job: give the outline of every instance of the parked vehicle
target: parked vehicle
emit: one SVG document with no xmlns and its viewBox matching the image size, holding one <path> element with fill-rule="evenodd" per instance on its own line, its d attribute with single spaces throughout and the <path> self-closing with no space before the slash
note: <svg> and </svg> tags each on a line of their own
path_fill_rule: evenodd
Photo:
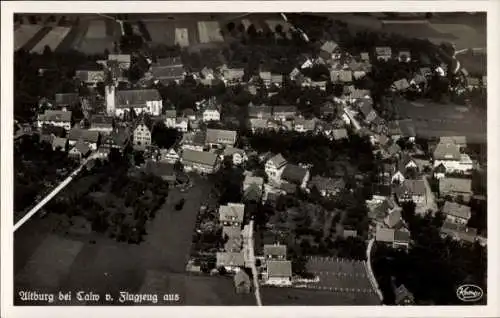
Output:
<svg viewBox="0 0 500 318">
<path fill-rule="evenodd" d="M 181 210 L 183 208 L 185 201 L 185 200 L 183 197 L 177 204 L 176 202 L 175 209 L 177 210 Z"/>
</svg>

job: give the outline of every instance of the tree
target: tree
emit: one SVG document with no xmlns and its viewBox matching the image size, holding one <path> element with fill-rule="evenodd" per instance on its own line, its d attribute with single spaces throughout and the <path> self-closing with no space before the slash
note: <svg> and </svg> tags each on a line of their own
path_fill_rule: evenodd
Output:
<svg viewBox="0 0 500 318">
<path fill-rule="evenodd" d="M 252 24 L 248 27 L 247 32 L 248 36 L 252 37 L 250 38 L 255 38 L 257 36 L 257 32 L 256 27 Z"/>
<path fill-rule="evenodd" d="M 233 22 L 229 22 L 226 26 L 227 30 L 231 33 L 233 30 L 234 32 L 235 27 L 235 23 Z"/>
<path fill-rule="evenodd" d="M 275 28 L 275 32 L 279 34 L 282 34 L 283 30 L 283 26 L 281 24 L 277 24 Z"/>
</svg>

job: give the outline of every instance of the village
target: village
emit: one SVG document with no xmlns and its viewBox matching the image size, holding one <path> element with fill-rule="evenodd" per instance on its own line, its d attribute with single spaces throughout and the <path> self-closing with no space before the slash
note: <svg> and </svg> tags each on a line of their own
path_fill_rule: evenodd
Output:
<svg viewBox="0 0 500 318">
<path fill-rule="evenodd" d="M 207 198 L 197 209 L 194 230 L 187 224 L 183 231 L 192 231 L 192 244 L 186 271 L 196 275 L 233 276 L 236 293 L 258 293 L 258 288 L 313 289 L 363 299 L 363 304 L 381 304 L 384 297 L 371 264 L 372 246 L 383 246 L 405 252 L 412 249 L 417 233 L 412 233 L 408 213 L 422 218 L 442 216 L 439 234 L 462 244 L 486 244 L 486 229 L 474 207 L 486 205 L 486 194 L 474 190 L 475 184 L 484 182 L 486 163 L 474 146 L 481 143 L 459 133 L 425 136 L 422 122 L 428 119 L 399 116 L 398 107 L 417 107 L 415 99 L 422 100 L 435 79 L 457 73 L 447 90 L 454 94 L 485 89 L 487 79 L 470 76 L 465 69 L 453 70 L 454 64 L 421 65 L 408 49 L 375 46 L 353 55 L 333 40 L 324 40 L 313 54 L 300 54 L 291 73 L 275 73 L 260 66 L 250 75 L 246 67 L 230 67 L 224 64 L 195 71 L 181 55 L 155 56 L 139 53 L 111 53 L 96 62 L 97 68 L 76 70 L 74 78 L 77 89 L 73 92 L 59 92 L 40 101 L 33 122 L 16 122 L 16 140 L 38 135 L 39 143 L 66 154 L 71 161 L 87 166 L 88 174 L 106 164 L 112 169 L 117 155 L 131 159 L 126 174 L 136 170 L 162 179 L 169 187 L 169 201 L 175 187 L 175 213 L 183 213 L 199 183 L 209 183 Z M 376 101 L 371 90 L 360 84 L 376 70 L 387 64 L 406 64 L 413 70 L 410 78 L 401 78 L 390 83 L 385 102 Z M 194 107 L 178 107 L 184 101 L 174 91 L 185 87 L 205 87 L 204 93 L 195 95 Z M 415 304 L 413 293 L 402 283 L 392 285 L 396 305 Z M 146 72 L 135 84 L 128 77 L 136 63 L 145 63 Z M 283 102 L 293 89 L 299 94 L 296 104 Z M 264 304 L 268 290 L 260 290 Z M 436 126 L 449 124 L 445 118 Z M 439 130 L 430 124 L 427 131 Z M 225 94 L 215 94 L 221 86 Z M 462 106 L 464 112 L 474 106 Z"/>
</svg>

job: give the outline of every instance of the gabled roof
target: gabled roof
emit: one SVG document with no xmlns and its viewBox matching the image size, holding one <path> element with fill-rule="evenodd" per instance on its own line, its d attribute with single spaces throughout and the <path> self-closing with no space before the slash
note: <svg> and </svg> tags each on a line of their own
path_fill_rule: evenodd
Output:
<svg viewBox="0 0 500 318">
<path fill-rule="evenodd" d="M 259 177 L 247 175 L 242 183 L 246 185 L 255 184 L 259 186 L 262 186 L 264 183 L 264 179 L 261 177 Z"/>
<path fill-rule="evenodd" d="M 360 55 L 361 60 L 364 61 L 369 61 L 370 59 L 369 53 L 367 52 L 361 52 Z"/>
<path fill-rule="evenodd" d="M 85 155 L 89 153 L 90 152 L 90 148 L 83 141 L 79 140 L 75 145 L 73 149 L 79 152 L 80 154 Z"/>
<path fill-rule="evenodd" d="M 361 113 L 366 117 L 373 111 L 372 103 L 365 99 L 364 99 L 360 101 L 359 100 L 358 106 Z"/>
<path fill-rule="evenodd" d="M 49 110 L 48 110 L 46 110 L 43 114 L 39 114 L 38 116 L 38 120 L 41 121 L 46 121 L 65 122 L 70 122 L 71 120 L 72 112 L 70 111 Z"/>
<path fill-rule="evenodd" d="M 234 145 L 236 141 L 237 136 L 237 132 L 232 130 L 214 129 L 207 129 L 206 132 L 206 137 L 205 142 L 208 143 L 219 143 L 221 139 L 222 140 L 226 141 Z"/>
<path fill-rule="evenodd" d="M 97 143 L 99 139 L 99 132 L 95 131 L 91 131 L 75 127 L 69 131 L 68 138 L 70 140 L 82 140 L 86 142 Z"/>
<path fill-rule="evenodd" d="M 425 185 L 424 180 L 420 179 L 416 180 L 412 179 L 405 179 L 403 183 L 396 190 L 397 194 L 400 195 L 422 196 L 426 195 L 426 189 Z"/>
<path fill-rule="evenodd" d="M 454 160 L 459 161 L 461 157 L 459 147 L 454 143 L 438 143 L 438 144 L 435 149 L 433 155 L 433 159 L 436 160 Z"/>
<path fill-rule="evenodd" d="M 75 73 L 75 77 L 79 79 L 83 82 L 104 82 L 105 77 L 105 73 L 104 70 L 77 70 Z"/>
<path fill-rule="evenodd" d="M 287 164 L 287 160 L 279 153 L 267 160 L 271 162 L 272 162 L 274 166 L 278 168 L 283 166 L 283 165 Z"/>
<path fill-rule="evenodd" d="M 218 156 L 213 153 L 209 152 L 199 151 L 188 149 L 184 149 L 182 153 L 182 161 L 184 162 L 201 164 L 214 167 L 217 161 L 217 157 Z"/>
<path fill-rule="evenodd" d="M 406 299 L 408 299 L 412 304 L 414 301 L 414 297 L 412 293 L 408 291 L 408 290 L 404 285 L 400 285 L 395 291 L 395 303 L 398 304 L 402 302 Z"/>
<path fill-rule="evenodd" d="M 168 110 L 166 111 L 165 112 L 165 117 L 168 118 L 176 118 L 177 115 L 176 110 Z"/>
<path fill-rule="evenodd" d="M 264 257 L 269 257 L 267 256 L 276 257 L 281 257 L 285 259 L 287 254 L 287 246 L 285 245 L 269 244 L 265 244 L 263 248 L 264 253 Z"/>
<path fill-rule="evenodd" d="M 119 63 L 131 63 L 131 55 L 129 54 L 109 54 L 108 57 L 108 61 L 116 61 Z"/>
<path fill-rule="evenodd" d="M 78 103 L 79 99 L 79 95 L 76 93 L 57 93 L 59 94 L 55 94 L 55 105 L 60 106 L 72 105 L 73 104 Z"/>
<path fill-rule="evenodd" d="M 384 223 L 390 228 L 394 228 L 400 224 L 402 222 L 401 209 L 396 209 L 389 213 L 384 220 Z"/>
<path fill-rule="evenodd" d="M 269 277 L 291 277 L 292 275 L 292 266 L 291 261 L 278 261 L 270 260 L 268 261 L 267 262 L 267 269 Z"/>
<path fill-rule="evenodd" d="M 250 118 L 249 120 L 251 128 L 256 129 L 266 129 L 267 127 L 267 119 Z"/>
<path fill-rule="evenodd" d="M 108 116 L 101 115 L 95 114 L 97 115 L 93 115 L 90 120 L 91 127 L 94 126 L 107 126 L 112 127 L 113 123 L 113 118 Z"/>
<path fill-rule="evenodd" d="M 233 156 L 235 154 L 245 155 L 245 151 L 243 149 L 237 148 L 232 147 L 228 146 L 229 147 L 225 147 L 223 152 L 223 156 Z"/>
<path fill-rule="evenodd" d="M 398 242 L 409 243 L 411 239 L 411 237 L 410 233 L 407 229 L 403 228 L 399 229 L 394 231 L 394 241 Z"/>
<path fill-rule="evenodd" d="M 246 286 L 250 286 L 251 284 L 250 278 L 247 273 L 243 270 L 239 270 L 234 276 L 234 283 L 236 287 Z"/>
<path fill-rule="evenodd" d="M 268 106 L 250 106 L 248 107 L 249 117 L 254 118 L 256 118 L 260 117 L 266 119 L 271 118 L 272 114 L 272 108 Z"/>
<path fill-rule="evenodd" d="M 404 78 L 393 82 L 393 88 L 397 90 L 398 91 L 400 91 L 408 89 L 410 86 L 410 85 L 407 79 Z"/>
<path fill-rule="evenodd" d="M 471 218 L 471 208 L 468 206 L 459 204 L 454 202 L 446 201 L 442 209 L 442 213 L 449 215 L 459 218 L 463 219 L 468 220 Z"/>
<path fill-rule="evenodd" d="M 472 242 L 476 241 L 477 235 L 477 229 L 468 227 L 464 225 L 449 222 L 445 220 L 441 228 L 441 233 L 448 235 L 456 239 Z"/>
<path fill-rule="evenodd" d="M 297 165 L 291 164 L 287 164 L 285 167 L 281 176 L 282 179 L 296 184 L 300 184 L 303 182 L 304 178 L 306 175 L 308 170 Z"/>
<path fill-rule="evenodd" d="M 321 50 L 330 53 L 330 54 L 334 52 L 337 47 L 338 49 L 338 44 L 333 41 L 327 41 L 321 46 Z"/>
<path fill-rule="evenodd" d="M 298 118 L 294 120 L 294 125 L 297 126 L 304 126 L 302 127 L 306 130 L 314 130 L 316 121 L 313 119 L 308 119 Z"/>
<path fill-rule="evenodd" d="M 169 57 L 161 58 L 157 59 L 157 61 L 156 65 L 160 66 L 171 67 L 179 66 L 183 66 L 183 64 L 180 56 L 175 56 L 177 57 Z"/>
<path fill-rule="evenodd" d="M 67 140 L 66 138 L 54 137 L 52 141 L 52 147 L 57 148 L 59 147 L 64 150 L 66 146 L 67 142 Z"/>
<path fill-rule="evenodd" d="M 162 80 L 179 80 L 183 78 L 184 76 L 184 68 L 181 66 L 169 67 L 171 66 L 152 66 L 151 68 L 151 72 L 153 76 L 157 79 Z"/>
<path fill-rule="evenodd" d="M 335 179 L 331 178 L 327 178 L 320 176 L 317 175 L 312 178 L 310 182 L 310 186 L 314 186 L 320 191 L 334 191 L 342 189 L 345 187 L 345 181 L 341 178 Z"/>
<path fill-rule="evenodd" d="M 219 208 L 219 221 L 222 222 L 226 221 L 233 222 L 243 222 L 244 216 L 245 205 L 240 203 L 229 203 L 226 205 L 221 205 Z"/>
<path fill-rule="evenodd" d="M 442 136 L 444 137 L 440 137 L 440 139 L 439 143 L 449 144 L 453 144 L 453 143 L 459 146 L 466 146 L 467 144 L 467 140 L 465 136 Z"/>
<path fill-rule="evenodd" d="M 379 226 L 378 226 L 376 230 L 376 241 L 384 242 L 388 242 L 393 243 L 394 241 L 394 237 L 395 231 L 396 230 Z"/>
<path fill-rule="evenodd" d="M 226 266 L 243 266 L 244 264 L 244 258 L 242 253 L 238 252 L 237 253 L 233 252 L 217 252 L 216 255 L 216 265 L 217 267 Z"/>
<path fill-rule="evenodd" d="M 116 92 L 116 106 L 119 108 L 142 107 L 146 107 L 146 101 L 158 101 L 162 100 L 159 91 L 155 89 L 135 89 L 133 90 L 120 90 Z"/>
<path fill-rule="evenodd" d="M 228 68 L 223 71 L 223 77 L 227 80 L 240 80 L 244 75 L 244 69 L 242 68 Z"/>
<path fill-rule="evenodd" d="M 297 107 L 295 106 L 273 106 L 272 108 L 272 112 L 273 114 L 284 113 L 296 113 L 297 111 Z"/>
<path fill-rule="evenodd" d="M 375 49 L 376 55 L 380 56 L 383 55 L 392 55 L 392 51 L 391 47 L 390 47 L 384 46 L 386 47 L 376 47 Z"/>
</svg>

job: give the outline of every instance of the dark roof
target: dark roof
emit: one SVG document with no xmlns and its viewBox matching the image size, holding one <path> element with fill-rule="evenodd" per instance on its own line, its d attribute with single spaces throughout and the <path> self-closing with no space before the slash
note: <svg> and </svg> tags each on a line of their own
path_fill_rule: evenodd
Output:
<svg viewBox="0 0 500 318">
<path fill-rule="evenodd" d="M 422 196 L 426 195 L 426 188 L 424 182 L 425 181 L 420 179 L 418 180 L 406 179 L 401 186 L 396 189 L 397 194 L 400 195 Z"/>
<path fill-rule="evenodd" d="M 252 118 L 261 118 L 266 119 L 271 117 L 272 109 L 271 107 L 267 106 L 250 106 L 249 108 L 248 106 L 249 117 Z"/>
<path fill-rule="evenodd" d="M 78 102 L 79 102 L 79 95 L 76 93 L 57 93 L 59 94 L 55 94 L 55 104 L 58 106 L 65 106 L 74 104 Z"/>
<path fill-rule="evenodd" d="M 80 140 L 75 144 L 74 149 L 75 149 L 80 153 L 83 155 L 85 155 L 89 153 L 90 151 L 89 145 L 88 147 L 83 141 Z"/>
<path fill-rule="evenodd" d="M 38 120 L 43 121 L 67 122 L 71 121 L 72 112 L 70 111 L 49 110 L 45 110 L 44 114 L 39 114 L 38 116 Z"/>
<path fill-rule="evenodd" d="M 387 226 L 391 228 L 395 228 L 397 226 L 402 222 L 401 209 L 395 209 L 395 210 L 388 214 L 386 218 L 385 217 L 384 222 Z"/>
<path fill-rule="evenodd" d="M 333 53 L 334 51 L 338 46 L 338 44 L 333 41 L 327 41 L 321 46 L 321 50 L 325 51 L 329 53 Z"/>
<path fill-rule="evenodd" d="M 276 257 L 281 257 L 286 258 L 287 252 L 287 246 L 285 245 L 265 244 L 263 249 L 264 251 L 264 255 L 265 257 L 269 256 Z"/>
<path fill-rule="evenodd" d="M 214 153 L 201 151 L 197 151 L 189 149 L 185 149 L 182 153 L 182 160 L 185 162 L 189 162 L 202 164 L 210 166 L 215 166 L 215 165 L 217 161 L 217 157 Z"/>
<path fill-rule="evenodd" d="M 331 178 L 327 178 L 320 176 L 315 176 L 311 179 L 310 184 L 312 186 L 316 186 L 316 188 L 320 191 L 334 191 L 339 189 L 343 189 L 345 186 L 345 181 L 341 178 L 335 179 Z"/>
<path fill-rule="evenodd" d="M 267 267 L 268 275 L 271 277 L 291 277 L 292 275 L 292 268 L 291 261 L 267 261 Z"/>
<path fill-rule="evenodd" d="M 236 141 L 237 136 L 237 132 L 232 130 L 214 129 L 207 129 L 206 132 L 206 137 L 205 142 L 208 143 L 219 143 L 221 139 L 228 143 L 234 144 Z"/>
<path fill-rule="evenodd" d="M 77 70 L 76 73 L 76 78 L 77 78 L 84 82 L 103 82 L 105 78 L 105 74 L 104 70 Z"/>
<path fill-rule="evenodd" d="M 459 204 L 454 202 L 446 201 L 442 209 L 442 213 L 449 215 L 459 218 L 469 220 L 471 217 L 471 208 L 468 206 Z"/>
<path fill-rule="evenodd" d="M 394 241 L 403 242 L 410 242 L 411 238 L 410 232 L 405 229 L 400 229 L 402 230 L 395 230 L 394 235 Z"/>
<path fill-rule="evenodd" d="M 297 165 L 291 164 L 287 164 L 285 167 L 283 172 L 281 178 L 287 181 L 298 184 L 301 184 L 308 170 Z"/>
<path fill-rule="evenodd" d="M 167 66 L 152 66 L 151 68 L 151 72 L 153 76 L 157 79 L 162 80 L 179 80 L 183 78 L 184 76 L 184 70 L 182 66 L 177 66 L 173 67 Z"/>
<path fill-rule="evenodd" d="M 113 117 L 101 115 L 93 115 L 90 120 L 91 124 L 91 126 L 112 126 L 113 124 Z"/>
<path fill-rule="evenodd" d="M 116 95 L 117 107 L 123 108 L 138 107 L 145 107 L 147 101 L 158 101 L 162 99 L 158 90 L 154 89 L 137 89 L 135 90 L 121 90 L 117 91 Z"/>
<path fill-rule="evenodd" d="M 157 59 L 157 61 L 156 65 L 159 66 L 171 67 L 176 66 L 183 66 L 183 64 L 180 56 L 176 56 L 178 57 L 171 57 L 161 58 Z"/>
<path fill-rule="evenodd" d="M 286 164 L 287 162 L 287 161 L 280 153 L 276 155 L 275 155 L 268 159 L 270 161 L 278 168 Z"/>
<path fill-rule="evenodd" d="M 69 131 L 68 138 L 70 140 L 82 140 L 86 142 L 97 143 L 99 139 L 99 132 L 95 131 L 91 131 L 79 128 L 74 127 Z"/>
<path fill-rule="evenodd" d="M 464 225 L 453 223 L 446 221 L 443 224 L 441 228 L 441 233 L 445 234 L 457 239 L 466 241 L 470 242 L 474 242 L 476 240 L 477 236 L 477 229 L 473 228 L 470 228 Z"/>
<path fill-rule="evenodd" d="M 282 113 L 296 113 L 297 111 L 297 107 L 295 106 L 273 106 L 272 108 L 272 112 L 273 114 Z"/>
</svg>

